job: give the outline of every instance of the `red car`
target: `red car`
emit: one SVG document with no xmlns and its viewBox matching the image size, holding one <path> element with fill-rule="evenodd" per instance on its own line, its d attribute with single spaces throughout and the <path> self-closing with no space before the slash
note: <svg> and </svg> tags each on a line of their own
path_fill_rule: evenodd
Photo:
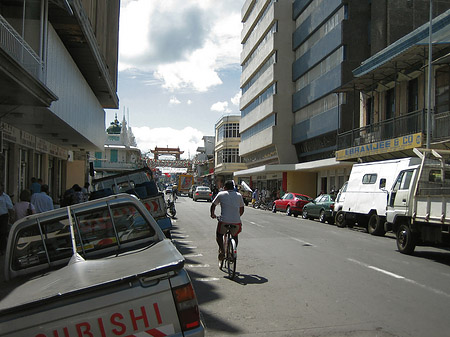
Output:
<svg viewBox="0 0 450 337">
<path fill-rule="evenodd" d="M 306 204 L 314 200 L 309 196 L 297 193 L 292 193 L 288 192 L 280 199 L 274 200 L 272 207 L 272 212 L 281 211 L 285 211 L 287 216 L 294 215 L 295 218 L 302 213 L 303 207 Z"/>
</svg>

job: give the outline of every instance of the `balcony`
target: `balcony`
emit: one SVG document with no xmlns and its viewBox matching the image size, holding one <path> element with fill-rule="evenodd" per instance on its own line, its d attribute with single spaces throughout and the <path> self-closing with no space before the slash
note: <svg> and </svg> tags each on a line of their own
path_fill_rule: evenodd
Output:
<svg viewBox="0 0 450 337">
<path fill-rule="evenodd" d="M 356 146 L 360 146 L 373 143 L 387 140 L 403 136 L 422 132 L 425 133 L 424 124 L 425 126 L 425 114 L 423 110 L 419 110 L 407 114 L 359 128 L 342 133 L 338 135 L 337 144 L 337 151 Z M 449 133 L 448 124 L 447 125 L 447 134 Z M 447 115 L 447 123 L 450 119 Z"/>
<path fill-rule="evenodd" d="M 17 62 L 23 66 L 29 73 L 42 82 L 44 82 L 43 76 L 44 74 L 44 66 L 41 62 L 39 57 L 33 50 L 2 16 L 0 16 L 0 47 L 5 51 Z"/>
<path fill-rule="evenodd" d="M 47 107 L 58 98 L 45 86 L 45 66 L 36 53 L 14 29 L 5 18 L 0 15 L 0 65 L 0 85 L 2 89 L 0 93 L 0 100 L 3 105 L 30 105 Z"/>
</svg>

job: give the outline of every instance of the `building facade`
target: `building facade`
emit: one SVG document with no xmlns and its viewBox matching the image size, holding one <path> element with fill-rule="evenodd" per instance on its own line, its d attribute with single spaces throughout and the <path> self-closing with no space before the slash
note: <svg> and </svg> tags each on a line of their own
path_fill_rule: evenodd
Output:
<svg viewBox="0 0 450 337">
<path fill-rule="evenodd" d="M 338 150 L 335 156 L 341 160 L 357 159 L 364 162 L 412 156 L 414 147 L 428 147 L 436 149 L 450 149 L 450 98 L 449 94 L 450 76 L 450 9 L 433 19 L 432 32 L 432 58 L 428 59 L 429 49 L 429 24 L 427 23 L 409 33 L 366 60 L 353 71 L 355 79 L 340 90 L 355 90 L 359 93 L 361 101 L 360 115 L 361 125 L 347 132 L 340 133 L 338 137 Z M 431 76 L 427 73 L 431 62 Z"/>
<path fill-rule="evenodd" d="M 240 126 L 241 142 L 239 146 L 240 155 L 248 167 L 256 167 L 261 165 L 296 163 L 295 149 L 291 141 L 291 129 L 293 121 L 291 98 L 293 90 L 291 67 L 285 65 L 291 65 L 293 61 L 293 53 L 291 45 L 291 40 L 293 24 L 292 17 L 292 3 L 288 1 L 265 0 L 261 1 L 246 0 L 242 9 L 242 17 L 243 27 L 241 37 L 242 48 L 241 59 L 242 72 L 240 85 L 242 94 L 240 102 L 241 117 Z"/>
<path fill-rule="evenodd" d="M 215 124 L 215 138 L 214 161 L 214 185 L 219 188 L 223 186 L 226 180 L 232 180 L 234 172 L 245 169 L 246 165 L 242 161 L 240 154 L 240 136 L 239 129 L 240 115 L 225 115 Z"/>
<path fill-rule="evenodd" d="M 120 173 L 124 171 L 134 170 L 142 167 L 141 152 L 137 146 L 133 133 L 130 127 L 129 128 L 124 116 L 121 124 L 115 115 L 115 119 L 106 130 L 106 139 L 104 145 L 104 151 L 95 151 L 95 160 L 93 161 L 95 173 L 95 178 L 100 178 L 108 175 Z"/>
<path fill-rule="evenodd" d="M 288 190 L 314 195 L 339 189 L 348 178 L 353 162 L 358 161 L 357 157 L 343 160 L 335 155 L 338 148 L 338 135 L 360 127 L 363 117 L 360 112 L 360 93 L 347 86 L 345 90 L 339 90 L 353 80 L 353 70 L 371 56 L 426 22 L 428 18 L 429 0 L 370 1 L 352 0 L 295 0 L 290 3 L 292 28 L 289 41 L 284 43 L 290 47 L 293 54 L 292 62 L 283 64 L 284 68 L 290 68 L 291 77 L 279 77 L 276 84 L 279 88 L 281 82 L 289 82 L 293 89 L 290 97 L 292 121 L 279 129 L 284 129 L 284 141 L 295 147 L 294 161 L 279 162 L 279 166 L 273 164 L 249 166 L 248 170 L 237 172 L 235 176 L 244 179 L 249 177 L 264 186 L 267 175 L 277 173 L 282 175 L 281 192 Z M 435 15 L 449 9 L 449 1 L 435 1 L 434 11 Z M 245 38 L 245 13 L 253 2 L 247 1 L 242 10 L 244 24 L 243 35 Z M 274 35 L 275 40 L 283 41 L 281 31 Z M 315 186 L 306 187 L 313 180 Z M 255 121 L 259 120 L 249 114 L 250 118 Z M 243 79 L 246 71 L 243 66 Z M 268 75 L 260 75 L 264 79 Z"/>
<path fill-rule="evenodd" d="M 103 108 L 118 108 L 117 84 L 119 0 L 51 1 L 45 0 L 0 1 L 0 84 L 2 89 L 0 93 L 0 108 L 2 149 L 0 156 L 0 181 L 5 184 L 7 193 L 16 201 L 22 189 L 29 187 L 31 177 L 41 178 L 50 188 L 51 195 L 56 202 L 66 188 L 74 183 L 83 184 L 87 175 L 87 153 L 104 147 L 104 131 L 105 114 Z"/>
</svg>

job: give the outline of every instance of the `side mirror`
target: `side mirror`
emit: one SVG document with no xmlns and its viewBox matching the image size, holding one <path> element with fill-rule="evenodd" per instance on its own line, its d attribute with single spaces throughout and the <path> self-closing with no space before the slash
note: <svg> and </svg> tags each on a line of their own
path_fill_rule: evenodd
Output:
<svg viewBox="0 0 450 337">
<path fill-rule="evenodd" d="M 386 186 L 386 180 L 387 179 L 383 178 L 381 179 L 380 180 L 379 189 L 384 189 Z"/>
</svg>

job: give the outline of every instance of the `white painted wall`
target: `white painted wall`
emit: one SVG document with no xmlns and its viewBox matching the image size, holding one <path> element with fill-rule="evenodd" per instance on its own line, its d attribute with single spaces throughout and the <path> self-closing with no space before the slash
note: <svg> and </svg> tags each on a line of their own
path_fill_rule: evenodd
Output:
<svg viewBox="0 0 450 337">
<path fill-rule="evenodd" d="M 49 25 L 48 37 L 47 78 L 46 85 L 59 97 L 58 101 L 52 103 L 50 110 L 69 125 L 81 135 L 92 142 L 98 149 L 102 149 L 105 141 L 105 113 L 99 102 L 60 39 L 51 25 Z"/>
</svg>

